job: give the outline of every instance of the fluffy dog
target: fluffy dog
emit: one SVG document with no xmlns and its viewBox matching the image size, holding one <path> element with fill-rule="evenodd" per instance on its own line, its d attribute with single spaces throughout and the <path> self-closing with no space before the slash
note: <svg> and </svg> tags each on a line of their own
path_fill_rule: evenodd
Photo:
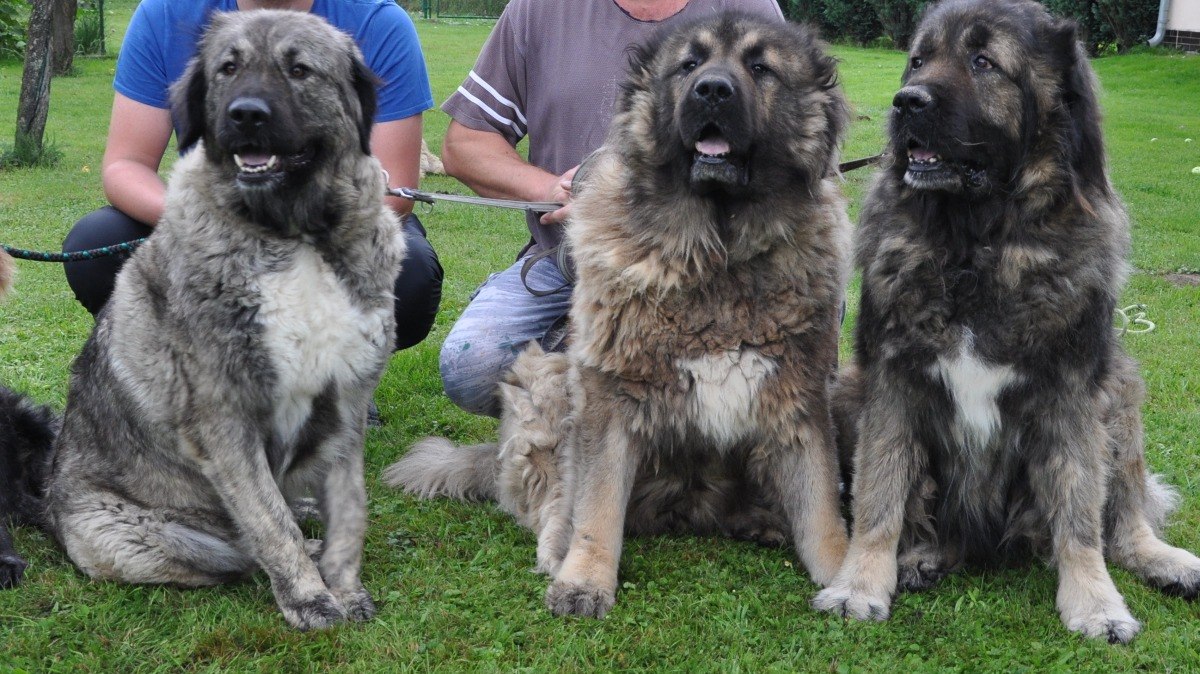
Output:
<svg viewBox="0 0 1200 674">
<path fill-rule="evenodd" d="M 1125 643 L 1140 630 L 1105 568 L 1105 555 L 1171 594 L 1194 598 L 1200 588 L 1200 558 L 1162 542 L 1156 533 L 1173 497 L 1145 468 L 1140 411 L 1144 388 L 1135 364 L 1116 339 L 1110 321 L 1126 274 L 1130 223 L 1106 173 L 1094 78 L 1072 22 L 1052 18 L 1040 4 L 1024 0 L 954 0 L 933 7 L 920 23 L 890 120 L 892 166 L 879 174 L 863 208 L 855 257 L 863 270 L 862 302 L 856 338 L 856 366 L 845 371 L 836 395 L 846 437 L 855 437 L 852 545 L 834 583 L 815 598 L 816 607 L 861 619 L 885 619 L 896 587 L 925 588 L 962 564 L 1019 560 L 1028 552 L 1049 554 L 1059 571 L 1057 610 L 1069 630 Z"/>
<path fill-rule="evenodd" d="M 838 144 L 847 122 L 847 107 L 836 81 L 835 63 L 808 29 L 730 13 L 663 34 L 635 52 L 606 144 L 580 169 L 568 239 L 578 267 L 567 357 L 527 352 L 502 391 L 505 404 L 500 447 L 482 446 L 472 453 L 438 440 L 418 445 L 388 471 L 387 481 L 424 495 L 493 496 L 539 532 L 538 567 L 554 576 L 545 601 L 554 613 L 603 617 L 614 604 L 623 535 L 680 532 L 718 533 L 777 544 L 791 539 L 815 583 L 830 582 L 844 555 L 848 535 L 838 507 L 837 462 L 826 390 L 836 359 L 840 307 L 848 268 L 849 224 L 839 187 L 825 176 L 835 169 Z"/>
<path fill-rule="evenodd" d="M 49 470 L 52 444 L 58 421 L 48 408 L 34 405 L 22 396 L 0 385 L 0 588 L 10 588 L 20 583 L 28 563 L 14 549 L 8 527 L 10 523 L 36 526 L 42 523 L 42 499 L 46 476 Z M 8 292 L 14 273 L 12 259 L 0 250 L 0 298 Z"/>
<path fill-rule="evenodd" d="M 165 214 L 153 234 L 123 268 L 112 296 L 75 365 L 48 493 L 50 527 L 76 565 L 92 578 L 192 586 L 217 584 L 263 568 L 286 621 L 299 629 L 326 628 L 344 619 L 369 620 L 375 608 L 359 577 L 366 516 L 362 449 L 367 406 L 391 352 L 394 330 L 392 287 L 405 249 L 396 217 L 384 206 L 385 179 L 367 147 L 375 103 L 374 80 L 352 39 L 316 17 L 288 10 L 218 14 L 184 76 L 171 92 L 185 153 L 170 177 Z M 325 530 L 323 547 L 313 562 L 288 504 L 311 492 L 316 496 Z"/>
</svg>

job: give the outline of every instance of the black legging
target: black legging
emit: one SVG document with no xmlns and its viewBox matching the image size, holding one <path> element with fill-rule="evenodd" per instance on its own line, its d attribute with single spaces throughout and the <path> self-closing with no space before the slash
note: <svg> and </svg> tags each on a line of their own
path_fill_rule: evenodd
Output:
<svg viewBox="0 0 1200 674">
<path fill-rule="evenodd" d="M 407 246 L 407 254 L 395 284 L 396 350 L 404 349 L 421 342 L 430 332 L 440 303 L 443 272 L 436 253 L 426 237 L 425 230 L 416 216 L 409 213 L 402 222 Z M 63 244 L 64 253 L 105 247 L 148 236 L 153 230 L 113 207 L 106 206 L 87 215 L 76 223 Z M 128 255 L 123 254 L 90 260 L 66 263 L 64 267 L 68 283 L 80 303 L 95 316 L 104 305 L 114 289 L 116 276 Z"/>
</svg>

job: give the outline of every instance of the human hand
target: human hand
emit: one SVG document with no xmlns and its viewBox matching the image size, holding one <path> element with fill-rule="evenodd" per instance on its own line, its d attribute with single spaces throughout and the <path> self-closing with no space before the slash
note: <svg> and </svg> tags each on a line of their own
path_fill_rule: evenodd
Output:
<svg viewBox="0 0 1200 674">
<path fill-rule="evenodd" d="M 560 224 L 566 221 L 570 215 L 572 194 L 571 189 L 574 176 L 580 166 L 576 165 L 555 179 L 548 191 L 546 201 L 562 203 L 564 206 L 555 211 L 543 214 L 540 218 L 540 223 L 544 225 Z"/>
</svg>

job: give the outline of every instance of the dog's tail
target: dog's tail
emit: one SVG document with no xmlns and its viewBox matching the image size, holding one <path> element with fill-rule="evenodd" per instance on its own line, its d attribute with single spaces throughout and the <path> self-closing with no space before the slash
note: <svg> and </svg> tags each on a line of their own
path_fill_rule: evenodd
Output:
<svg viewBox="0 0 1200 674">
<path fill-rule="evenodd" d="M 5 295 L 11 287 L 15 269 L 12 259 L 6 252 L 0 249 L 0 296 Z"/>
<path fill-rule="evenodd" d="M 470 501 L 495 499 L 499 465 L 497 444 L 491 443 L 460 447 L 444 437 L 428 437 L 419 441 L 400 459 L 385 470 L 382 477 L 385 483 L 425 498 L 441 496 Z"/>
</svg>

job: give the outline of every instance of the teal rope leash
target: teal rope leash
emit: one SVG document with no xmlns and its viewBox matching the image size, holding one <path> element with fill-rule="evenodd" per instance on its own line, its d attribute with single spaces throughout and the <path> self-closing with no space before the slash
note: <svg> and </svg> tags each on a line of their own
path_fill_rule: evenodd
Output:
<svg viewBox="0 0 1200 674">
<path fill-rule="evenodd" d="M 35 251 L 16 248 L 8 245 L 0 244 L 0 248 L 14 258 L 42 262 L 55 262 L 60 263 L 90 260 L 122 254 L 130 253 L 146 240 L 146 237 L 110 246 L 68 253 L 58 253 Z"/>
</svg>

